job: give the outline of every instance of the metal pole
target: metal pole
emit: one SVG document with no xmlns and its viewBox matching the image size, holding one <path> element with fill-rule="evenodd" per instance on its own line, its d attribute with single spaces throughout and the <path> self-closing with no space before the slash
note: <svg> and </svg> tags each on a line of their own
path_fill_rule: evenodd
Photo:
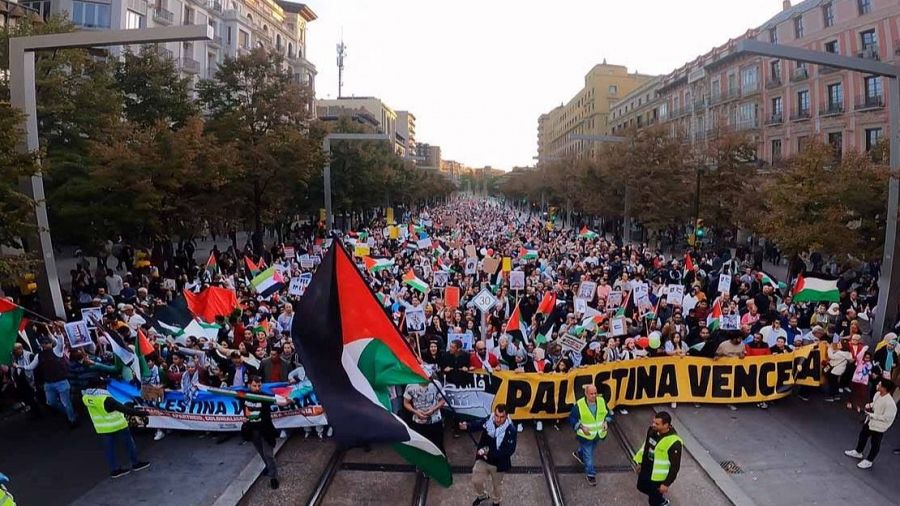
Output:
<svg viewBox="0 0 900 506">
<path fill-rule="evenodd" d="M 878 284 L 879 288 L 875 326 L 872 333 L 879 333 L 872 338 L 879 339 L 896 321 L 898 310 L 898 298 L 900 298 L 900 256 L 896 255 L 898 248 L 898 205 L 900 201 L 900 180 L 897 172 L 900 168 L 900 80 L 896 76 L 888 79 L 890 154 L 890 163 L 891 173 L 890 177 L 884 246 L 880 276 Z"/>
<path fill-rule="evenodd" d="M 332 200 L 331 173 L 331 146 L 329 136 L 325 136 L 323 140 L 323 151 L 326 157 L 323 174 L 324 198 L 324 203 L 326 211 L 326 234 L 330 234 L 333 227 Z"/>
<path fill-rule="evenodd" d="M 35 246 L 40 255 L 42 264 L 37 277 L 38 292 L 42 313 L 52 314 L 60 318 L 65 318 L 65 312 L 49 227 L 42 173 L 40 171 L 22 182 L 24 193 L 34 201 L 34 222 L 36 230 L 28 249 L 33 250 Z M 19 146 L 23 152 L 33 153 L 38 151 L 39 145 L 36 104 L 35 76 L 34 72 L 35 60 L 34 52 L 24 50 L 24 46 L 21 40 L 10 38 L 9 68 L 10 72 L 10 106 L 22 110 L 25 115 L 25 142 Z"/>
</svg>

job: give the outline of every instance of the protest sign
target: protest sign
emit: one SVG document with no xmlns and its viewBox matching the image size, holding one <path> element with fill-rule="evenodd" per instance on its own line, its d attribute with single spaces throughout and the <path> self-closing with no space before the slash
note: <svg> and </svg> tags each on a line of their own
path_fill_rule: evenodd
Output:
<svg viewBox="0 0 900 506">
<path fill-rule="evenodd" d="M 370 255 L 370 249 L 368 245 L 364 244 L 357 243 L 354 249 L 354 256 L 359 257 L 364 257 Z"/>
<path fill-rule="evenodd" d="M 80 347 L 88 345 L 92 343 L 89 329 L 86 321 L 77 321 L 73 322 L 67 323 L 64 326 L 65 333 L 72 348 Z"/>
<path fill-rule="evenodd" d="M 619 308 L 622 304 L 623 299 L 623 295 L 622 291 L 610 291 L 607 298 L 606 304 L 606 308 L 611 309 Z"/>
<path fill-rule="evenodd" d="M 455 340 L 459 340 L 463 343 L 462 349 L 472 352 L 474 342 L 472 333 L 448 333 L 447 342 L 447 350 L 451 349 L 450 348 L 450 344 Z"/>
<path fill-rule="evenodd" d="M 458 307 L 460 303 L 460 291 L 458 287 L 448 286 L 444 292 L 444 298 L 445 306 L 451 309 L 454 309 Z"/>
<path fill-rule="evenodd" d="M 624 317 L 620 317 L 616 318 L 612 318 L 610 321 L 610 333 L 614 336 L 621 336 L 626 335 L 627 329 L 626 321 Z"/>
<path fill-rule="evenodd" d="M 102 308 L 98 307 L 89 307 L 81 309 L 82 321 L 86 322 L 88 329 L 95 329 L 96 327 L 93 322 L 96 320 L 101 322 L 103 315 Z"/>
<path fill-rule="evenodd" d="M 668 304 L 676 306 L 681 306 L 684 295 L 684 286 L 680 284 L 671 284 L 667 285 L 666 298 Z"/>
<path fill-rule="evenodd" d="M 577 297 L 584 299 L 587 301 L 591 301 L 594 297 L 597 287 L 597 283 L 592 281 L 582 281 L 579 286 Z"/>
<path fill-rule="evenodd" d="M 722 274 L 719 276 L 718 287 L 718 292 L 723 293 L 730 293 L 731 289 L 732 280 L 732 276 L 729 274 Z"/>
<path fill-rule="evenodd" d="M 477 258 L 477 251 L 474 245 L 466 245 L 465 250 L 467 258 L 468 257 L 473 258 Z"/>
<path fill-rule="evenodd" d="M 556 341 L 563 349 L 565 351 L 570 351 L 574 353 L 580 353 L 581 351 L 587 344 L 586 340 L 567 334 L 566 334 L 559 337 Z"/>
<path fill-rule="evenodd" d="M 482 271 L 486 273 L 491 275 L 495 274 L 500 266 L 500 260 L 496 258 L 492 257 L 485 257 L 482 262 Z"/>
<path fill-rule="evenodd" d="M 721 322 L 721 330 L 740 330 L 740 315 L 736 314 L 730 314 L 726 315 L 722 315 Z"/>
<path fill-rule="evenodd" d="M 400 228 L 396 226 L 392 225 L 387 228 L 389 228 L 388 235 L 389 239 L 393 240 L 397 240 L 399 238 L 400 234 Z"/>
<path fill-rule="evenodd" d="M 443 271 L 433 271 L 433 288 L 444 288 L 448 285 L 449 281 L 449 272 Z"/>
<path fill-rule="evenodd" d="M 464 267 L 464 275 L 473 275 L 477 274 L 477 262 L 478 264 L 477 258 L 471 257 L 466 259 Z"/>
<path fill-rule="evenodd" d="M 301 268 L 305 269 L 309 269 L 313 268 L 314 264 L 313 259 L 308 254 L 304 254 L 299 256 L 299 263 Z"/>
<path fill-rule="evenodd" d="M 284 246 L 283 250 L 284 252 L 284 256 L 286 259 L 290 259 L 294 257 L 295 255 L 295 248 L 292 246 Z"/>
<path fill-rule="evenodd" d="M 584 314 L 587 310 L 587 300 L 583 298 L 577 297 L 574 300 L 574 310 L 576 314 Z"/>
<path fill-rule="evenodd" d="M 418 240 L 417 242 L 417 246 L 419 250 L 423 250 L 432 248 L 432 241 L 430 237 L 426 237 L 426 238 Z"/>
<path fill-rule="evenodd" d="M 304 273 L 299 276 L 295 278 L 292 278 L 289 287 L 289 295 L 296 296 L 303 296 L 307 287 L 308 287 L 311 281 L 312 277 L 312 273 Z"/>
<path fill-rule="evenodd" d="M 649 286 L 645 283 L 632 281 L 632 288 L 633 298 L 636 303 L 641 299 L 646 298 L 649 300 Z"/>
<path fill-rule="evenodd" d="M 406 310 L 406 327 L 409 332 L 424 332 L 426 325 L 426 318 L 423 308 L 414 308 Z"/>
<path fill-rule="evenodd" d="M 167 290 L 175 291 L 177 288 L 176 280 L 171 278 L 164 278 L 163 281 L 163 287 L 166 291 Z"/>
<path fill-rule="evenodd" d="M 510 274 L 510 290 L 524 290 L 526 286 L 525 272 L 521 271 L 511 271 Z"/>
<path fill-rule="evenodd" d="M 511 257 L 503 257 L 502 262 L 502 271 L 505 272 L 511 272 L 512 270 L 512 261 Z"/>
</svg>

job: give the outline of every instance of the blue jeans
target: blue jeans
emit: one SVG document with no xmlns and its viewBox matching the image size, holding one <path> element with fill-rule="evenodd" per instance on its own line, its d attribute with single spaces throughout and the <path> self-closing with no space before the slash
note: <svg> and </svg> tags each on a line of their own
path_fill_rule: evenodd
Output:
<svg viewBox="0 0 900 506">
<path fill-rule="evenodd" d="M 105 455 L 110 471 L 114 471 L 118 469 L 116 455 L 117 442 L 121 441 L 124 445 L 127 451 L 132 467 L 138 463 L 137 450 L 129 429 L 127 428 L 111 433 L 100 434 L 104 447 Z"/>
<path fill-rule="evenodd" d="M 74 423 L 76 419 L 76 415 L 71 401 L 70 390 L 70 385 L 67 379 L 61 381 L 44 384 L 44 390 L 47 404 L 51 407 L 64 412 L 70 422 Z"/>
<path fill-rule="evenodd" d="M 579 445 L 579 453 L 584 463 L 586 475 L 590 477 L 594 477 L 596 476 L 594 464 L 594 450 L 601 439 L 587 440 L 577 436 L 577 438 Z"/>
</svg>

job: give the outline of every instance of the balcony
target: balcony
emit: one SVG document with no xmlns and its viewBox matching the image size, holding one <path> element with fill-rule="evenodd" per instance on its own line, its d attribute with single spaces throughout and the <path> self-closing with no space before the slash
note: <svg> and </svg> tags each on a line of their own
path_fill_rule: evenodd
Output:
<svg viewBox="0 0 900 506">
<path fill-rule="evenodd" d="M 844 110 L 844 106 L 843 102 L 838 102 L 832 103 L 826 105 L 820 109 L 819 114 L 820 117 L 830 117 L 837 116 L 843 114 Z"/>
<path fill-rule="evenodd" d="M 215 47 L 219 48 L 222 46 L 223 42 L 222 36 L 219 34 L 215 34 L 208 42 L 207 40 L 207 45 L 211 47 Z"/>
<path fill-rule="evenodd" d="M 174 18 L 174 14 L 170 11 L 160 8 L 154 8 L 153 11 L 153 17 L 154 21 L 164 25 L 172 25 Z"/>
<path fill-rule="evenodd" d="M 802 109 L 795 112 L 795 113 L 791 114 L 790 119 L 793 122 L 807 121 L 811 119 L 811 111 L 808 109 Z"/>
<path fill-rule="evenodd" d="M 759 128 L 759 122 L 757 117 L 752 117 L 754 118 L 750 118 L 739 120 L 735 125 L 735 131 L 742 131 L 751 130 Z"/>
<path fill-rule="evenodd" d="M 741 87 L 741 97 L 748 97 L 753 96 L 757 94 L 761 91 L 758 80 L 748 84 Z"/>
<path fill-rule="evenodd" d="M 780 113 L 774 113 L 770 115 L 767 119 L 765 123 L 766 126 L 770 126 L 779 125 L 783 123 L 783 114 L 779 112 Z"/>
<path fill-rule="evenodd" d="M 220 0 L 207 0 L 206 7 L 211 10 L 221 13 L 223 12 L 223 8 L 222 4 Z"/>
<path fill-rule="evenodd" d="M 824 65 L 819 65 L 818 67 L 818 71 L 819 75 L 824 75 L 840 71 L 841 70 L 837 68 Z"/>
<path fill-rule="evenodd" d="M 160 58 L 169 60 L 173 59 L 173 52 L 170 50 L 164 47 L 158 47 L 157 46 L 156 51 Z"/>
<path fill-rule="evenodd" d="M 861 51 L 857 53 L 857 57 L 867 59 L 879 61 L 880 57 L 879 52 L 877 47 L 871 46 L 865 48 Z"/>
<path fill-rule="evenodd" d="M 704 96 L 694 100 L 693 105 L 693 109 L 696 111 L 700 111 L 706 108 L 709 103 L 708 98 Z"/>
<path fill-rule="evenodd" d="M 808 68 L 802 67 L 794 70 L 791 76 L 791 82 L 797 82 L 805 80 L 808 78 Z"/>
<path fill-rule="evenodd" d="M 774 89 L 782 86 L 782 80 L 780 75 L 774 76 L 768 80 L 767 79 L 766 85 L 766 89 Z"/>
<path fill-rule="evenodd" d="M 884 99 L 883 95 L 878 95 L 874 96 L 858 97 L 855 102 L 855 111 L 866 111 L 882 109 L 884 108 Z"/>
<path fill-rule="evenodd" d="M 200 64 L 198 61 L 188 57 L 182 57 L 179 61 L 179 66 L 182 71 L 186 73 L 197 74 L 200 70 Z"/>
</svg>

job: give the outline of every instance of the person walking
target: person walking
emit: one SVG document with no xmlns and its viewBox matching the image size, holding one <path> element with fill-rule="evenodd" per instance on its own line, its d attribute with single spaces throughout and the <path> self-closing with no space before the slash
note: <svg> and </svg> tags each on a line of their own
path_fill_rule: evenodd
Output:
<svg viewBox="0 0 900 506">
<path fill-rule="evenodd" d="M 26 371 L 35 371 L 35 379 L 43 383 L 46 402 L 49 406 L 65 414 L 71 428 L 77 427 L 78 421 L 71 399 L 68 367 L 63 358 L 65 349 L 61 323 L 54 322 L 53 330 L 45 326 L 45 334 L 38 339 L 41 349 L 27 365 L 13 364 L 14 369 L 22 369 Z"/>
<path fill-rule="evenodd" d="M 472 480 L 477 496 L 473 502 L 473 506 L 486 506 L 490 500 L 493 506 L 500 506 L 502 499 L 502 489 L 503 473 L 511 469 L 511 458 L 516 449 L 517 439 L 517 431 L 510 420 L 505 405 L 501 403 L 495 406 L 492 416 L 472 423 L 460 422 L 459 429 L 472 432 L 482 431 L 477 450 L 472 473 Z M 487 488 L 489 479 L 492 485 L 490 493 Z"/>
<path fill-rule="evenodd" d="M 575 431 L 579 447 L 573 454 L 574 458 L 583 465 L 588 483 L 592 486 L 596 486 L 596 475 L 593 456 L 595 448 L 600 441 L 606 438 L 608 427 L 607 417 L 609 413 L 604 398 L 598 395 L 598 391 L 595 385 L 586 385 L 584 389 L 585 395 L 575 403 L 569 415 L 569 420 Z"/>
<path fill-rule="evenodd" d="M 681 458 L 683 447 L 683 441 L 672 426 L 670 414 L 664 411 L 660 411 L 654 416 L 653 423 L 649 429 L 644 443 L 633 459 L 639 466 L 638 472 L 637 489 L 648 497 L 649 506 L 668 506 L 670 501 L 664 497 L 676 478 L 680 468 Z"/>
<path fill-rule="evenodd" d="M 138 453 L 125 415 L 142 417 L 146 419 L 147 415 L 144 411 L 127 406 L 116 401 L 104 387 L 103 381 L 94 380 L 90 383 L 90 387 L 83 392 L 82 399 L 96 432 L 102 439 L 111 478 L 118 478 L 128 474 L 132 471 L 139 471 L 149 467 L 151 463 L 138 460 Z M 116 447 L 118 443 L 122 443 L 127 450 L 131 465 L 130 469 L 117 466 Z"/>
<path fill-rule="evenodd" d="M 865 405 L 866 420 L 860 432 L 856 448 L 844 452 L 846 456 L 862 459 L 856 466 L 861 469 L 868 469 L 872 467 L 873 463 L 879 452 L 883 436 L 893 423 L 897 414 L 897 405 L 893 398 L 895 386 L 891 380 L 883 378 L 878 381 L 877 391 L 874 395 L 872 403 Z M 868 454 L 864 459 L 863 451 L 870 438 L 871 444 Z"/>
<path fill-rule="evenodd" d="M 277 463 L 274 458 L 274 449 L 278 435 L 271 418 L 271 404 L 276 403 L 276 398 L 272 396 L 271 400 L 263 400 L 265 394 L 261 394 L 262 379 L 257 375 L 253 375 L 250 379 L 248 387 L 251 394 L 257 394 L 249 398 L 240 398 L 241 409 L 246 419 L 241 428 L 241 434 L 244 440 L 252 442 L 257 452 L 263 460 L 266 467 L 262 473 L 270 478 L 270 487 L 276 490 L 279 486 Z"/>
</svg>

